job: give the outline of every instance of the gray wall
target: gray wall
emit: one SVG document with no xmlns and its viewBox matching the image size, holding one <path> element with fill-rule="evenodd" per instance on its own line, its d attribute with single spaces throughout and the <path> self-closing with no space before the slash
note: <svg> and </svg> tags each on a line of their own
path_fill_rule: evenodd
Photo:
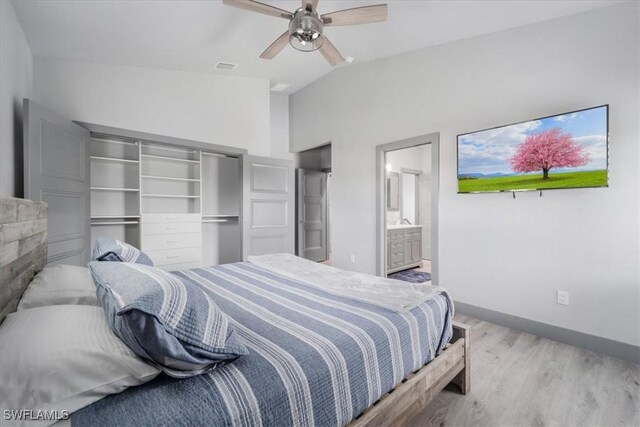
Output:
<svg viewBox="0 0 640 427">
<path fill-rule="evenodd" d="M 33 57 L 12 5 L 11 1 L 0 1 L 0 167 L 0 194 L 21 197 L 23 193 L 22 168 L 22 98 L 32 97 L 33 81 Z M 15 168 L 16 163 L 21 167 Z"/>
<path fill-rule="evenodd" d="M 635 345 L 640 344 L 640 182 L 640 128 L 639 4 L 634 2 L 420 50 L 369 63 L 340 68 L 291 96 L 291 150 L 298 151 L 332 140 L 333 153 L 333 201 L 336 208 L 332 213 L 333 265 L 375 274 L 375 145 L 440 131 L 439 283 L 451 291 L 455 299 L 465 303 Z M 548 191 L 540 198 L 537 193 L 520 194 L 515 200 L 508 194 L 456 195 L 456 134 L 506 124 L 604 103 L 610 103 L 610 188 Z M 555 298 L 557 289 L 570 291 L 570 306 L 556 305 Z M 355 255 L 355 265 L 349 262 L 350 253 Z"/>
</svg>

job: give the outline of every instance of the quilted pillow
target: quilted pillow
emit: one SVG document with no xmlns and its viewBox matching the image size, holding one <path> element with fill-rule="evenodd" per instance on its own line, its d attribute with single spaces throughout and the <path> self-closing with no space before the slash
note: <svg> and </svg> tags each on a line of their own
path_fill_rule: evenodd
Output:
<svg viewBox="0 0 640 427">
<path fill-rule="evenodd" d="M 175 275 L 157 268 L 139 264 L 92 262 L 88 265 L 97 288 L 97 294 L 112 329 L 136 354 L 151 361 L 170 376 L 182 378 L 201 374 L 225 362 L 231 361 L 247 353 L 241 337 L 237 334 L 226 316 L 209 296 L 197 286 Z"/>
<path fill-rule="evenodd" d="M 152 260 L 145 254 L 131 245 L 115 239 L 106 237 L 97 237 L 94 243 L 92 258 L 93 261 L 105 261 L 124 262 L 135 263 L 153 266 Z"/>
</svg>

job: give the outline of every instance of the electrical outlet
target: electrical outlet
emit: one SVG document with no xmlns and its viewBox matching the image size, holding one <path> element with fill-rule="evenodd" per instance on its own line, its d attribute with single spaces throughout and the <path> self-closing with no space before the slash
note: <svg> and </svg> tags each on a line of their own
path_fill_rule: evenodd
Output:
<svg viewBox="0 0 640 427">
<path fill-rule="evenodd" d="M 350 257 L 350 262 L 354 264 L 356 263 L 356 258 L 354 254 L 351 254 Z"/>
<path fill-rule="evenodd" d="M 558 290 L 557 293 L 557 303 L 561 305 L 569 305 L 569 293 L 566 291 L 562 291 Z"/>
</svg>

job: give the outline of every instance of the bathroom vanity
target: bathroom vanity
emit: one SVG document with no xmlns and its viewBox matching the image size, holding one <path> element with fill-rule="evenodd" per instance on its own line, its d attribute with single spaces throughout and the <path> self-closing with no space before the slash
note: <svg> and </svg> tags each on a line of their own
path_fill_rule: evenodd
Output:
<svg viewBox="0 0 640 427">
<path fill-rule="evenodd" d="M 411 268 L 420 267 L 422 262 L 422 226 L 418 225 L 387 225 L 387 273 L 390 273 Z"/>
</svg>

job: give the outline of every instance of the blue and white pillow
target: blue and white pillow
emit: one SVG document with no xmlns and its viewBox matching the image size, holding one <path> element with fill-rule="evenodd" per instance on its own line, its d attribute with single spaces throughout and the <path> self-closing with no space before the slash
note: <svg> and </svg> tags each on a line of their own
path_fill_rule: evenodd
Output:
<svg viewBox="0 0 640 427">
<path fill-rule="evenodd" d="M 197 286 L 177 276 L 158 268 L 132 263 L 92 262 L 88 264 L 97 288 L 97 295 L 106 313 L 107 319 L 114 332 L 138 355 L 149 360 L 170 376 L 181 378 L 202 374 L 222 363 L 234 360 L 247 352 L 242 339 L 236 332 L 226 316 L 209 296 Z"/>
<path fill-rule="evenodd" d="M 148 256 L 138 249 L 133 246 L 119 240 L 107 237 L 99 237 L 95 239 L 92 257 L 92 261 L 102 261 L 125 262 L 135 263 L 153 266 L 153 262 Z"/>
</svg>

